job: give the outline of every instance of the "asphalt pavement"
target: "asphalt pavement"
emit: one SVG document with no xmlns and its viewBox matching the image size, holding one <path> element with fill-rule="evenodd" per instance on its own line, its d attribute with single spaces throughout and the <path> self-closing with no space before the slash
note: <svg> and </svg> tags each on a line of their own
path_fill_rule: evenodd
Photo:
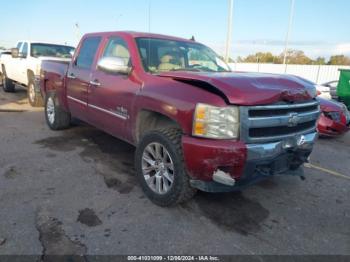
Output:
<svg viewBox="0 0 350 262">
<path fill-rule="evenodd" d="M 320 139 L 315 146 L 310 165 L 305 168 L 305 182 L 296 177 L 283 176 L 271 178 L 242 192 L 219 194 L 199 193 L 191 202 L 172 208 L 162 208 L 154 205 L 145 197 L 134 176 L 133 159 L 134 147 L 83 123 L 76 122 L 70 129 L 56 132 L 49 130 L 45 123 L 43 109 L 33 109 L 27 104 L 25 90 L 19 90 L 13 94 L 7 94 L 0 90 L 0 255 L 22 254 L 46 256 L 52 254 L 108 255 L 117 254 L 255 254 L 287 254 L 318 255 L 327 254 L 350 255 L 350 134 L 336 139 Z"/>
</svg>

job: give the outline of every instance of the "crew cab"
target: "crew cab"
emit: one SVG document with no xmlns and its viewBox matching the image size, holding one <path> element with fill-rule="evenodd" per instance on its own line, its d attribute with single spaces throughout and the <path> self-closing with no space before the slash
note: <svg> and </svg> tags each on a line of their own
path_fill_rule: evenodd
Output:
<svg viewBox="0 0 350 262">
<path fill-rule="evenodd" d="M 49 60 L 53 60 L 63 62 L 69 62 L 74 51 L 74 48 L 70 46 L 45 43 L 41 42 L 19 41 L 16 46 L 16 48 L 12 48 L 10 53 L 3 53 L 0 57 L 0 70 L 3 88 L 5 92 L 14 92 L 17 84 L 26 88 L 27 88 L 28 99 L 30 104 L 33 106 L 43 106 L 43 100 L 41 94 L 40 95 L 39 78 L 42 61 Z"/>
<path fill-rule="evenodd" d="M 225 192 L 237 190 L 273 175 L 293 175 L 303 177 L 303 163 L 307 161 L 317 137 L 316 122 L 320 113 L 314 84 L 296 76 L 232 72 L 214 51 L 204 45 L 194 41 L 170 36 L 133 32 L 107 32 L 86 34 L 82 39 L 70 63 L 66 64 L 49 61 L 43 62 L 40 85 L 45 98 L 45 115 L 48 126 L 54 130 L 68 128 L 72 117 L 80 119 L 116 137 L 136 146 L 135 157 L 136 174 L 145 193 L 155 204 L 169 206 L 191 199 L 197 189 L 209 192 Z"/>
</svg>

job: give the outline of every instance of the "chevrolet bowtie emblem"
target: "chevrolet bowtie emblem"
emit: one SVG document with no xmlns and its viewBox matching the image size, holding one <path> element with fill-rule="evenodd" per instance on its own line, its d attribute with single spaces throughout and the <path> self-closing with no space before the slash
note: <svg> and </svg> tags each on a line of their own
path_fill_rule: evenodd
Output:
<svg viewBox="0 0 350 262">
<path fill-rule="evenodd" d="M 299 123 L 299 118 L 300 120 L 298 113 L 291 113 L 289 114 L 288 125 L 289 127 L 293 127 L 298 125 Z"/>
</svg>

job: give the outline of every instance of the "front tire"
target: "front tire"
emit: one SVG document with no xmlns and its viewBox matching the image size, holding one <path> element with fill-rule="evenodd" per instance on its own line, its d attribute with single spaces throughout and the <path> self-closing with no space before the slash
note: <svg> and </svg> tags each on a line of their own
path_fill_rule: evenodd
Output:
<svg viewBox="0 0 350 262">
<path fill-rule="evenodd" d="M 141 138 L 135 153 L 135 159 L 136 173 L 144 192 L 152 202 L 160 206 L 172 206 L 187 201 L 193 197 L 197 190 L 193 188 L 190 185 L 189 177 L 186 172 L 184 162 L 182 150 L 182 144 L 181 139 L 182 135 L 181 130 L 174 128 L 149 131 Z"/>
<path fill-rule="evenodd" d="M 44 104 L 43 99 L 41 93 L 36 91 L 35 88 L 33 80 L 30 80 L 28 84 L 27 90 L 27 94 L 28 100 L 31 106 L 34 107 L 42 107 Z"/>
<path fill-rule="evenodd" d="M 60 105 L 55 93 L 51 92 L 47 94 L 45 102 L 45 116 L 47 124 L 52 130 L 60 130 L 68 128 L 70 125 L 71 117 L 70 113 L 66 112 Z"/>
<path fill-rule="evenodd" d="M 12 80 L 8 78 L 7 77 L 5 69 L 5 67 L 2 67 L 2 74 L 3 72 L 2 78 L 2 82 L 3 90 L 6 92 L 11 92 L 11 93 L 15 92 L 15 86 Z"/>
</svg>

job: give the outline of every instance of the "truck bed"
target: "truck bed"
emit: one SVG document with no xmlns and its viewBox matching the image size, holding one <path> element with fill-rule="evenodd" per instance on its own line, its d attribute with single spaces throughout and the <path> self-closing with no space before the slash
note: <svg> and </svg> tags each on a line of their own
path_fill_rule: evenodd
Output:
<svg viewBox="0 0 350 262">
<path fill-rule="evenodd" d="M 42 64 L 41 74 L 41 78 L 44 78 L 44 81 L 41 81 L 41 86 L 40 86 L 42 94 L 45 98 L 46 93 L 51 90 L 56 90 L 56 91 L 59 95 L 63 93 L 64 87 L 65 76 L 68 69 L 69 62 L 65 61 L 53 61 L 47 60 L 49 61 L 43 61 Z"/>
</svg>

